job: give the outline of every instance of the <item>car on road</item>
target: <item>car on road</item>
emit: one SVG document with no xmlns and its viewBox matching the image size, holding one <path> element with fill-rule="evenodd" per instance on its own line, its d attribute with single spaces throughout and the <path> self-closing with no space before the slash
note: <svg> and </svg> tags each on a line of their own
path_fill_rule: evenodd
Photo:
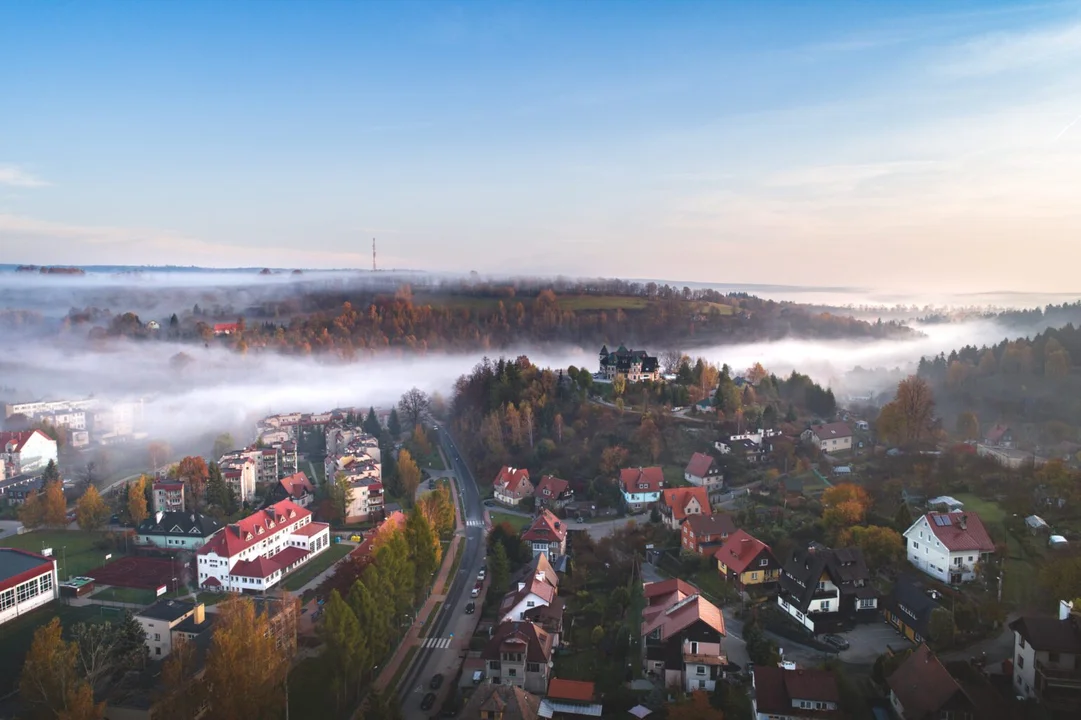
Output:
<svg viewBox="0 0 1081 720">
<path fill-rule="evenodd" d="M 485 579 L 486 575 L 486 570 L 485 568 L 481 568 L 478 574 L 478 580 L 482 581 Z"/>
<path fill-rule="evenodd" d="M 444 678 L 443 674 L 440 673 L 433 676 L 429 684 L 430 690 L 437 690 L 442 685 Z"/>
<path fill-rule="evenodd" d="M 473 587 L 470 597 L 474 598 L 478 597 L 481 591 L 481 586 L 482 585 L 478 584 Z"/>
<path fill-rule="evenodd" d="M 822 641 L 839 651 L 846 650 L 851 646 L 845 638 L 835 634 L 828 634 L 823 636 Z"/>
<path fill-rule="evenodd" d="M 469 602 L 465 608 L 465 613 L 468 615 L 474 614 L 475 610 L 475 603 Z"/>
<path fill-rule="evenodd" d="M 431 709 L 434 705 L 436 700 L 436 696 L 433 692 L 428 692 L 424 697 L 421 702 L 420 707 L 422 711 L 427 711 Z"/>
</svg>

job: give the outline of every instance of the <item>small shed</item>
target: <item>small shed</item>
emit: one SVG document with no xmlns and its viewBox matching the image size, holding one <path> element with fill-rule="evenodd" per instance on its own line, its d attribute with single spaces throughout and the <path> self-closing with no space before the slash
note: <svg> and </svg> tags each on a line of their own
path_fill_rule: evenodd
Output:
<svg viewBox="0 0 1081 720">
<path fill-rule="evenodd" d="M 1068 546 L 1068 540 L 1064 537 L 1060 535 L 1051 535 L 1049 538 L 1049 543 L 1050 547 L 1055 548 L 1060 548 Z"/>
<path fill-rule="evenodd" d="M 962 502 L 950 496 L 939 496 L 928 500 L 928 507 L 935 507 L 944 506 L 948 512 L 952 512 L 962 510 L 964 506 Z"/>
<path fill-rule="evenodd" d="M 1025 518 L 1025 523 L 1027 527 L 1033 534 L 1041 532 L 1049 532 L 1050 528 L 1047 522 L 1037 515 L 1031 515 Z"/>
</svg>

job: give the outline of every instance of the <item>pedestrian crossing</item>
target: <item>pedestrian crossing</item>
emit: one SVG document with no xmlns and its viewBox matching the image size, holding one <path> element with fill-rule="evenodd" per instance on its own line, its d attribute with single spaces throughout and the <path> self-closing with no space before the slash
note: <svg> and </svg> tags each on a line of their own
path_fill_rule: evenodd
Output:
<svg viewBox="0 0 1081 720">
<path fill-rule="evenodd" d="M 466 522 L 467 527 L 484 527 L 486 523 L 482 520 L 473 520 L 471 519 Z"/>
<path fill-rule="evenodd" d="M 422 647 L 426 648 L 443 649 L 449 648 L 452 640 L 449 636 L 444 638 L 428 638 L 423 642 Z"/>
</svg>

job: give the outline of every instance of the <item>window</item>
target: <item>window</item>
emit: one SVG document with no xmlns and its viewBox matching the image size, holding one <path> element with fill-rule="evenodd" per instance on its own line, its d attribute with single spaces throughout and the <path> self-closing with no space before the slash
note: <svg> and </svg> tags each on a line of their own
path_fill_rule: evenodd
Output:
<svg viewBox="0 0 1081 720">
<path fill-rule="evenodd" d="M 918 542 L 913 542 L 913 549 L 919 549 L 919 545 Z"/>
<path fill-rule="evenodd" d="M 39 578 L 40 582 L 40 591 L 43 593 L 52 591 L 53 587 L 53 579 L 51 573 L 47 573 Z"/>
<path fill-rule="evenodd" d="M 1022 649 L 1026 648 L 1025 647 L 1025 641 L 1023 637 L 1024 636 L 1019 636 L 1019 647 Z"/>
<path fill-rule="evenodd" d="M 963 563 L 963 557 L 958 557 L 954 559 L 954 565 L 957 567 L 961 567 Z"/>
<path fill-rule="evenodd" d="M 872 598 L 865 598 L 859 600 L 859 609 L 871 609 L 876 607 L 876 600 Z"/>
<path fill-rule="evenodd" d="M 768 566 L 768 558 L 764 558 L 759 561 L 759 565 L 760 567 L 764 567 Z"/>
<path fill-rule="evenodd" d="M 974 558 L 973 556 L 968 556 L 967 559 L 968 562 L 973 562 Z"/>
<path fill-rule="evenodd" d="M 14 589 L 9 589 L 0 593 L 0 611 L 13 607 L 15 604 L 15 593 Z"/>
<path fill-rule="evenodd" d="M 160 633 L 155 633 L 154 638 L 155 641 L 159 641 L 161 640 L 161 636 Z"/>
<path fill-rule="evenodd" d="M 34 594 L 36 594 L 36 580 L 19 585 L 16 589 L 16 598 L 18 603 L 21 603 L 29 599 Z M 31 583 L 35 586 L 33 592 L 31 589 Z"/>
<path fill-rule="evenodd" d="M 516 675 L 516 669 L 514 668 L 508 668 L 507 674 L 511 677 L 515 677 Z"/>
<path fill-rule="evenodd" d="M 160 646 L 155 648 L 155 654 L 158 656 L 162 655 L 161 648 Z"/>
<path fill-rule="evenodd" d="M 1023 669 L 1024 667 L 1024 658 L 1023 656 L 1019 654 L 1017 658 L 1017 662 L 1016 664 L 1019 669 Z"/>
<path fill-rule="evenodd" d="M 757 572 L 752 572 L 750 575 L 750 579 L 753 581 L 757 581 L 758 579 L 759 573 Z"/>
<path fill-rule="evenodd" d="M 537 663 L 527 663 L 527 672 L 540 672 L 540 665 Z"/>
<path fill-rule="evenodd" d="M 823 600 L 825 601 L 821 601 L 821 610 L 824 612 L 828 612 L 830 609 L 830 604 L 831 604 L 829 600 Z"/>
<path fill-rule="evenodd" d="M 698 688 L 701 689 L 705 689 L 706 685 L 704 679 L 699 679 L 698 682 Z"/>
<path fill-rule="evenodd" d="M 690 641 L 690 652 L 693 656 L 699 654 L 699 643 L 695 641 Z"/>
<path fill-rule="evenodd" d="M 699 675 L 704 675 L 705 673 L 705 667 L 700 665 L 696 667 L 696 674 Z"/>
</svg>

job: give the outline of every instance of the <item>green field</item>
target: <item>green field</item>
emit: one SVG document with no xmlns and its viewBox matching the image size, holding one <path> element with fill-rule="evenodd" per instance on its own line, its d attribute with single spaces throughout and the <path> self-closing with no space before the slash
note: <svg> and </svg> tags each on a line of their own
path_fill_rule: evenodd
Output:
<svg viewBox="0 0 1081 720">
<path fill-rule="evenodd" d="M 114 613 L 103 615 L 101 609 L 95 606 L 74 607 L 53 602 L 49 605 L 0 625 L 0 695 L 8 695 L 17 685 L 24 658 L 30 647 L 34 633 L 38 628 L 47 624 L 55 617 L 59 617 L 63 626 L 67 628 L 79 622 L 91 622 L 116 621 L 120 617 Z"/>
<path fill-rule="evenodd" d="M 320 554 L 302 567 L 291 574 L 285 579 L 282 585 L 285 590 L 296 591 L 332 565 L 346 556 L 354 549 L 354 545 L 338 544 L 332 544 Z"/>
<path fill-rule="evenodd" d="M 115 558 L 123 554 L 122 551 L 104 550 L 94 547 L 96 541 L 105 535 L 101 532 L 89 532 L 76 530 L 36 531 L 0 539 L 0 547 L 12 547 L 41 554 L 43 548 L 51 548 L 58 564 L 58 577 L 62 581 L 72 576 L 84 575 L 91 569 L 99 567 L 106 562 L 105 555 L 111 552 Z"/>
<path fill-rule="evenodd" d="M 531 519 L 527 517 L 494 511 L 490 511 L 490 515 L 493 526 L 506 522 L 515 530 L 519 532 L 531 524 Z"/>
<path fill-rule="evenodd" d="M 991 525 L 1000 526 L 1006 519 L 1006 511 L 996 502 L 984 500 L 971 493 L 954 494 L 955 499 L 964 503 L 964 510 L 976 512 L 994 538 L 1000 541 L 1002 534 L 1001 527 L 992 529 Z"/>
<path fill-rule="evenodd" d="M 110 602 L 131 603 L 147 606 L 153 604 L 157 598 L 155 590 L 147 590 L 134 588 L 114 587 L 105 588 L 94 593 L 90 597 L 95 600 Z"/>
</svg>

